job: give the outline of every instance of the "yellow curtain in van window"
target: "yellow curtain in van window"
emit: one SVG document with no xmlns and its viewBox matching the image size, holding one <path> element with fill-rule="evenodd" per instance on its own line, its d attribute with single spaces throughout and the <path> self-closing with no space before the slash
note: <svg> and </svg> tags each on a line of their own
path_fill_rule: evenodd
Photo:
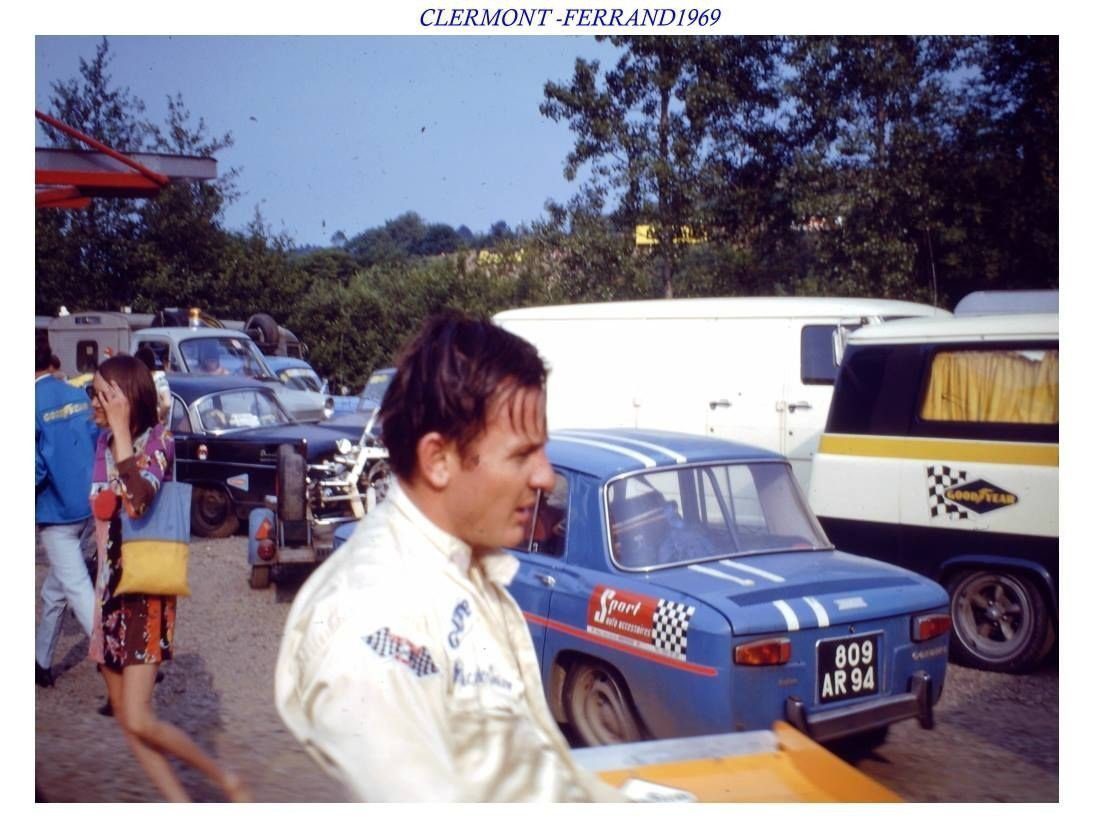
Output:
<svg viewBox="0 0 1094 838">
<path fill-rule="evenodd" d="M 1058 350 L 940 352 L 933 358 L 929 383 L 921 414 L 923 419 L 936 421 L 1003 422 L 1030 424 L 1058 424 L 1059 399 L 1058 384 Z"/>
</svg>

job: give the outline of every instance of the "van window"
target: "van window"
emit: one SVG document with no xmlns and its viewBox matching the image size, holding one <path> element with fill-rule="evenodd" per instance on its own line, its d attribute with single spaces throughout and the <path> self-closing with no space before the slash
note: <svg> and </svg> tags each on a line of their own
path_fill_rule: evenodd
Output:
<svg viewBox="0 0 1094 838">
<path fill-rule="evenodd" d="M 1043 349 L 1022 350 L 1006 349 L 951 351 L 939 351 L 931 360 L 928 382 L 920 410 L 920 418 L 926 421 L 999 423 L 1044 425 L 1059 424 L 1058 349 Z"/>
<path fill-rule="evenodd" d="M 801 338 L 801 383 L 806 384 L 831 384 L 835 381 L 837 370 L 833 349 L 833 336 L 836 327 L 831 325 L 811 325 L 803 327 Z"/>
<path fill-rule="evenodd" d="M 97 341 L 89 340 L 85 340 L 77 342 L 76 357 L 76 363 L 77 369 L 80 373 L 95 372 L 98 366 L 98 359 L 99 353 Z"/>
</svg>

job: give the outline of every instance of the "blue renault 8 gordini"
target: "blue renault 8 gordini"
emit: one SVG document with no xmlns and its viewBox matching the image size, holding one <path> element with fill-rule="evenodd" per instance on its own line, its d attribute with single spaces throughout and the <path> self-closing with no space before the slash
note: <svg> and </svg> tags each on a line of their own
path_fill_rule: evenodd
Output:
<svg viewBox="0 0 1094 838">
<path fill-rule="evenodd" d="M 552 711 L 580 743 L 604 744 L 769 728 L 775 720 L 786 720 L 815 739 L 863 749 L 880 745 L 891 724 L 912 718 L 928 729 L 944 682 L 950 625 L 947 594 L 939 585 L 913 572 L 834 549 L 809 509 L 787 461 L 774 453 L 717 439 L 649 430 L 553 431 L 547 450 L 558 477 L 553 492 L 540 498 L 517 554 L 522 565 L 510 588 L 524 612 L 537 651 Z"/>
</svg>

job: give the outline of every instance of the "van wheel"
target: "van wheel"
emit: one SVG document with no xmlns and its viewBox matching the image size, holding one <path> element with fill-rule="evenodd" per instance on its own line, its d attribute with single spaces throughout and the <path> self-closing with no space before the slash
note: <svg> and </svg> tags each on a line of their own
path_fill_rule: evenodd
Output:
<svg viewBox="0 0 1094 838">
<path fill-rule="evenodd" d="M 955 662 L 986 670 L 1012 673 L 1027 671 L 1040 662 L 1051 647 L 1052 623 L 1040 587 L 1024 574 L 996 569 L 962 571 L 949 580 L 952 619 L 951 656 Z"/>
<path fill-rule="evenodd" d="M 583 745 L 592 746 L 627 743 L 642 739 L 641 729 L 625 686 L 613 671 L 599 662 L 578 662 L 569 670 L 564 687 L 564 698 L 566 713 Z"/>
<path fill-rule="evenodd" d="M 223 489 L 216 487 L 195 487 L 193 489 L 191 508 L 191 530 L 196 536 L 212 538 L 222 538 L 234 535 L 240 526 L 231 499 Z"/>
</svg>

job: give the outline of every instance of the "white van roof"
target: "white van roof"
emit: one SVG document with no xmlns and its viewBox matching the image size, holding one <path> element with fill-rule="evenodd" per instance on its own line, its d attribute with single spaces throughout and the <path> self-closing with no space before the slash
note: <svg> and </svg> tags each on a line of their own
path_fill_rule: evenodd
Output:
<svg viewBox="0 0 1094 838">
<path fill-rule="evenodd" d="M 1057 314 L 1012 314 L 1008 315 L 988 315 L 973 317 L 946 317 L 916 318 L 864 326 L 849 334 L 848 345 L 904 343 L 991 341 L 1011 339 L 1023 341 L 1057 340 L 1059 332 Z"/>
<path fill-rule="evenodd" d="M 642 300 L 576 304 L 513 309 L 496 313 L 494 322 L 545 320 L 616 319 L 677 319 L 827 317 L 850 318 L 869 315 L 894 317 L 952 316 L 946 310 L 919 303 L 871 298 L 803 297 L 731 297 Z"/>
<path fill-rule="evenodd" d="M 992 314 L 1058 313 L 1059 299 L 1059 290 L 1001 290 L 972 292 L 961 299 L 954 308 L 954 316 L 980 316 Z"/>
</svg>

